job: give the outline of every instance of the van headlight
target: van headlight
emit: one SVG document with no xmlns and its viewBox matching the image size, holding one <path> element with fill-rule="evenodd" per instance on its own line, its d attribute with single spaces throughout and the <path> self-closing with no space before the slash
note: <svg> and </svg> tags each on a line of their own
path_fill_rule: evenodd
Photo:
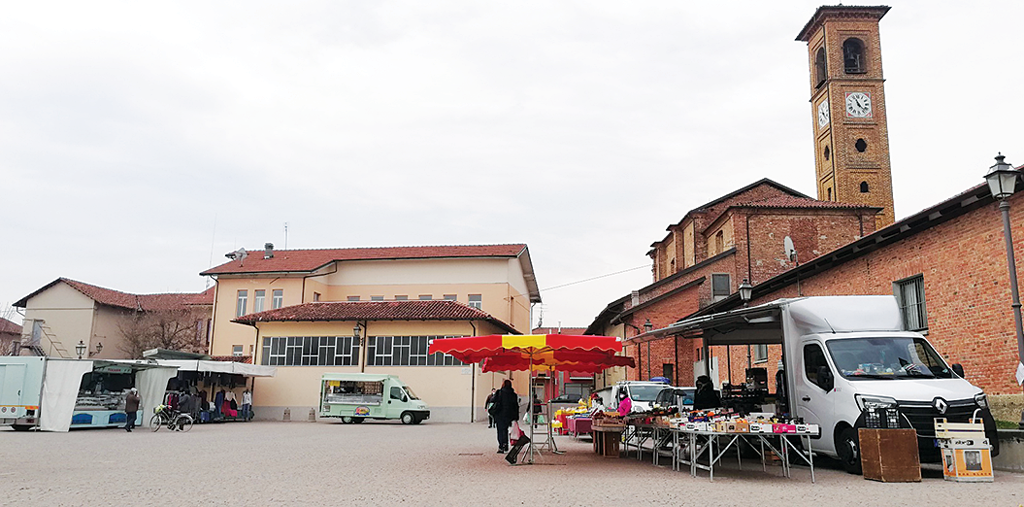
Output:
<svg viewBox="0 0 1024 507">
<path fill-rule="evenodd" d="M 878 409 L 893 408 L 897 408 L 898 405 L 895 399 L 890 397 L 869 395 L 862 395 L 858 394 L 854 396 L 858 406 L 862 411 L 871 408 Z"/>
<path fill-rule="evenodd" d="M 987 397 L 984 393 L 974 396 L 975 403 L 981 408 L 988 408 Z"/>
</svg>

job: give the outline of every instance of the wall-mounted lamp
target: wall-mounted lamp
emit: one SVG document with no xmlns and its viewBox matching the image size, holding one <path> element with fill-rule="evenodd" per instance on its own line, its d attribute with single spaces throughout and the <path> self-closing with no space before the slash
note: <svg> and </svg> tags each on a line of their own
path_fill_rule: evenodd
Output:
<svg viewBox="0 0 1024 507">
<path fill-rule="evenodd" d="M 77 344 L 75 348 L 78 356 L 78 358 L 80 361 L 85 353 L 86 353 L 87 347 L 84 343 L 84 341 L 80 340 L 78 344 Z"/>
</svg>

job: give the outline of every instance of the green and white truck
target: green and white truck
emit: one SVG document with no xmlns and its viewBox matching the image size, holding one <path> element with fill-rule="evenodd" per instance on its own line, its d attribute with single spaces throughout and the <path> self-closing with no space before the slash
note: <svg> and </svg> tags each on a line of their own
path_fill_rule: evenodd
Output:
<svg viewBox="0 0 1024 507">
<path fill-rule="evenodd" d="M 361 423 L 367 419 L 400 419 L 403 424 L 418 424 L 429 418 L 430 412 L 425 402 L 419 399 L 412 390 L 395 375 L 389 375 L 358 373 L 324 373 L 321 380 L 320 417 L 328 417 L 341 418 L 344 423 Z"/>
</svg>

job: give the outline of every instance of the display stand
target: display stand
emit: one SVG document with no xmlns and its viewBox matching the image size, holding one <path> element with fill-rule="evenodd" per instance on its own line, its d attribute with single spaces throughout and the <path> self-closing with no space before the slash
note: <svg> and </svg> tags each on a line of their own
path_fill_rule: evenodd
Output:
<svg viewBox="0 0 1024 507">
<path fill-rule="evenodd" d="M 681 470 L 681 465 L 689 465 L 691 476 L 697 477 L 698 470 L 708 470 L 709 479 L 713 481 L 715 464 L 719 464 L 729 449 L 736 449 L 738 467 L 742 470 L 742 460 L 739 450 L 740 445 L 744 443 L 757 453 L 761 459 L 763 471 L 767 471 L 765 449 L 770 450 L 781 458 L 783 476 L 791 478 L 790 452 L 794 447 L 793 438 L 798 438 L 804 450 L 794 454 L 809 466 L 812 484 L 815 482 L 813 455 L 811 448 L 813 434 L 803 433 L 733 433 L 708 431 L 696 431 L 673 428 L 673 470 Z M 777 438 L 777 443 L 772 441 Z"/>
<path fill-rule="evenodd" d="M 620 455 L 620 441 L 621 443 L 624 428 L 613 426 L 603 426 L 593 425 L 592 429 L 594 452 L 606 458 L 618 458 Z"/>
</svg>

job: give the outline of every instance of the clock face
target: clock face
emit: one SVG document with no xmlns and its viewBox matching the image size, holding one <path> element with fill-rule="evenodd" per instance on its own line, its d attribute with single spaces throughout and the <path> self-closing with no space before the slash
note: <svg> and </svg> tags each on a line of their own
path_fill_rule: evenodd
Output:
<svg viewBox="0 0 1024 507">
<path fill-rule="evenodd" d="M 817 114 L 819 128 L 823 128 L 829 124 L 830 118 L 830 114 L 828 102 L 829 101 L 825 100 L 818 105 Z"/>
<path fill-rule="evenodd" d="M 872 113 L 872 107 L 870 94 L 863 92 L 847 92 L 845 101 L 847 117 L 862 118 L 871 117 Z"/>
</svg>

